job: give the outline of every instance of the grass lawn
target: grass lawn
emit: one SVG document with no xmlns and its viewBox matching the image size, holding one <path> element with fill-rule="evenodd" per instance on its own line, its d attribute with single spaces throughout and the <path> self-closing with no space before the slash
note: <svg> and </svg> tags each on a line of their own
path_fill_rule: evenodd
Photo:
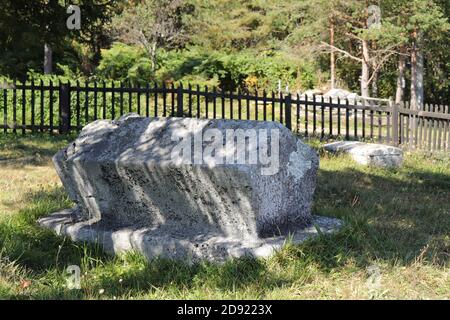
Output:
<svg viewBox="0 0 450 320">
<path fill-rule="evenodd" d="M 69 141 L 71 137 L 29 136 L 16 136 L 0 134 L 0 299 L 71 298 L 142 299 L 216 299 L 293 299 L 426 298 L 450 298 L 450 160 L 448 155 L 436 156 L 407 153 L 404 168 L 388 170 L 363 167 L 342 156 L 332 157 L 322 153 L 317 191 L 315 196 L 314 213 L 343 219 L 346 225 L 337 234 L 316 238 L 298 246 L 288 245 L 273 257 L 265 260 L 245 259 L 230 261 L 222 265 L 205 263 L 189 266 L 182 263 L 163 260 L 146 261 L 141 255 L 131 253 L 118 257 L 110 257 L 94 246 L 74 243 L 36 226 L 35 219 L 71 205 L 51 164 L 50 157 Z M 69 290 L 66 285 L 68 265 L 80 265 L 82 272 L 82 290 Z M 315 147 L 320 148 L 320 143 L 314 142 Z"/>
</svg>

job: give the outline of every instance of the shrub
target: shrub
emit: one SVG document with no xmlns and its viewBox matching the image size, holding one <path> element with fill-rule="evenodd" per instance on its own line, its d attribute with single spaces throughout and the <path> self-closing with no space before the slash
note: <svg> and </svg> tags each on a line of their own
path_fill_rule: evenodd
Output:
<svg viewBox="0 0 450 320">
<path fill-rule="evenodd" d="M 110 49 L 102 50 L 102 58 L 97 69 L 97 74 L 104 79 L 122 81 L 130 81 L 135 85 L 139 83 L 148 82 L 152 81 L 154 79 L 154 75 L 151 69 L 151 62 L 145 55 L 144 51 L 137 47 L 130 46 L 120 43 L 115 43 Z"/>
<path fill-rule="evenodd" d="M 159 63 L 160 67 L 156 74 L 156 79 L 164 81 L 176 81 L 188 79 L 194 79 L 202 84 L 208 82 L 216 83 L 227 90 L 239 88 L 252 90 L 257 89 L 275 89 L 279 79 L 284 83 L 295 84 L 297 73 L 296 65 L 279 56 L 271 56 L 249 51 L 248 52 L 230 53 L 213 51 L 207 52 L 198 48 L 191 48 L 188 50 L 173 52 L 166 52 L 160 55 L 160 59 Z"/>
<path fill-rule="evenodd" d="M 262 53 L 250 50 L 237 52 L 232 52 L 208 50 L 198 47 L 191 47 L 183 50 L 159 51 L 157 71 L 152 73 L 151 62 L 140 48 L 115 43 L 110 50 L 102 50 L 102 59 L 97 70 L 97 75 L 104 79 L 120 81 L 129 81 L 135 84 L 143 84 L 153 81 L 169 83 L 181 81 L 199 85 L 218 86 L 226 90 L 247 89 L 252 91 L 257 90 L 276 90 L 281 79 L 283 86 L 288 85 L 292 91 L 299 89 L 306 90 L 314 87 L 320 80 L 319 66 L 312 62 L 294 60 L 285 54 L 268 51 Z"/>
</svg>

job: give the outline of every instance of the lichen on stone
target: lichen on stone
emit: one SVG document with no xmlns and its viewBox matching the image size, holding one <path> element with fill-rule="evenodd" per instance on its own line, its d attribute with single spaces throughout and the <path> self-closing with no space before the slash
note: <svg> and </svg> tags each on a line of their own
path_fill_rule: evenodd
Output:
<svg viewBox="0 0 450 320">
<path fill-rule="evenodd" d="M 297 150 L 289 155 L 288 172 L 291 176 L 293 176 L 296 181 L 301 179 L 307 171 L 311 169 L 312 165 L 310 158 L 310 148 L 299 141 L 297 143 Z"/>
</svg>

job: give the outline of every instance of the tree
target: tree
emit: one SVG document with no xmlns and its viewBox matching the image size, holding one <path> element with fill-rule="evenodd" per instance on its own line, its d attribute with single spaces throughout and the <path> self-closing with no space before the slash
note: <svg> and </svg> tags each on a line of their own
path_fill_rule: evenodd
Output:
<svg viewBox="0 0 450 320">
<path fill-rule="evenodd" d="M 81 29 L 70 32 L 71 38 L 79 43 L 87 46 L 88 50 L 86 50 L 89 56 L 85 64 L 84 68 L 88 71 L 92 72 L 99 62 L 101 57 L 101 49 L 110 45 L 112 41 L 107 31 L 112 18 L 123 10 L 124 6 L 124 1 L 120 0 L 71 0 L 70 3 L 77 5 L 81 8 Z M 65 16 L 67 19 L 67 14 Z"/>
<path fill-rule="evenodd" d="M 330 83 L 332 89 L 334 89 L 336 84 L 336 70 L 335 65 L 336 63 L 335 52 L 333 49 L 330 54 L 330 72 L 331 76 Z M 330 46 L 334 47 L 335 43 L 335 23 L 333 15 L 330 15 L 329 19 L 330 23 Z"/>
<path fill-rule="evenodd" d="M 409 5 L 413 13 L 409 18 L 409 24 L 407 25 L 411 41 L 411 99 L 410 103 L 412 108 L 418 109 L 422 109 L 424 104 L 424 52 L 427 48 L 427 44 L 425 41 L 425 36 L 429 41 L 434 39 L 434 43 L 444 34 L 448 32 L 450 26 L 447 20 L 443 15 L 441 8 L 433 1 L 429 0 L 413 0 Z"/>
<path fill-rule="evenodd" d="M 397 43 L 396 49 L 398 54 L 398 73 L 396 87 L 396 102 L 399 103 L 404 99 L 404 91 L 406 64 L 409 57 L 411 69 L 410 103 L 412 108 L 421 109 L 424 103 L 424 97 L 425 59 L 432 61 L 434 57 L 430 54 L 437 45 L 448 42 L 447 38 L 450 27 L 449 23 L 443 12 L 445 2 L 440 4 L 434 0 L 396 0 L 394 1 L 383 1 L 386 5 L 385 9 L 391 13 L 391 17 L 387 17 L 385 23 L 388 27 L 386 34 L 391 37 L 392 41 Z"/>
<path fill-rule="evenodd" d="M 336 16 L 337 9 L 341 4 L 342 0 L 317 0 L 313 2 L 307 1 L 297 1 L 286 8 L 286 12 L 278 13 L 279 16 L 286 16 L 288 13 L 293 15 L 292 11 L 298 12 L 296 23 L 288 26 L 289 33 L 286 35 L 287 45 L 292 46 L 295 50 L 298 56 L 306 57 L 312 60 L 320 60 L 317 58 L 323 55 L 327 55 L 327 63 L 329 67 L 330 75 L 329 83 L 331 88 L 335 88 L 338 79 L 337 72 L 337 51 L 329 49 L 342 41 L 341 36 L 343 27 L 340 20 Z M 323 43 L 327 43 L 330 47 L 324 48 Z M 317 12 L 327 12 L 327 14 L 322 14 L 318 15 Z"/>
<path fill-rule="evenodd" d="M 2 19 L 0 23 L 0 47 L 4 54 L 3 60 L 0 64 L 0 70 L 4 73 L 23 77 L 28 69 L 43 68 L 46 73 L 52 72 L 53 56 L 54 51 L 63 51 L 71 41 L 90 42 L 95 41 L 95 34 L 102 32 L 103 25 L 110 19 L 112 10 L 117 4 L 119 0 L 74 0 L 70 3 L 80 6 L 82 11 L 81 18 L 81 30 L 69 30 L 66 26 L 67 13 L 65 1 L 51 0 L 36 0 L 31 2 L 26 0 L 0 0 L 0 15 Z"/>
<path fill-rule="evenodd" d="M 45 30 L 40 28 L 45 20 L 44 13 L 45 1 L 35 1 L 31 2 L 24 0 L 11 1 L 1 0 L 0 5 L 0 15 L 2 18 L 0 22 L 0 49 L 2 54 L 2 58 L 0 62 L 0 71 L 4 74 L 15 76 L 25 76 L 27 69 L 37 67 L 36 60 L 42 61 L 41 49 L 44 45 Z M 57 29 L 56 39 L 59 33 Z"/>
<path fill-rule="evenodd" d="M 193 12 L 193 7 L 181 0 L 145 0 L 136 4 L 130 4 L 119 16 L 115 17 L 112 24 L 116 37 L 125 43 L 141 45 L 146 51 L 151 59 L 152 65 L 152 70 L 155 71 L 157 64 L 157 50 L 162 47 L 167 48 L 174 48 L 181 47 L 188 41 L 188 34 L 183 19 L 185 14 L 189 14 Z"/>
<path fill-rule="evenodd" d="M 370 51 L 369 39 L 366 32 L 368 28 L 367 22 L 369 17 L 368 14 L 368 1 L 362 2 L 349 0 L 340 2 L 339 5 L 335 6 L 335 19 L 345 26 L 344 32 L 350 42 L 357 43 L 357 52 L 355 54 L 349 50 L 342 49 L 331 43 L 322 42 L 324 49 L 328 49 L 332 53 L 339 53 L 346 57 L 358 62 L 361 64 L 361 78 L 360 76 L 361 95 L 366 97 L 370 96 L 369 85 L 371 80 L 370 76 L 371 64 L 373 62 L 371 58 Z"/>
</svg>

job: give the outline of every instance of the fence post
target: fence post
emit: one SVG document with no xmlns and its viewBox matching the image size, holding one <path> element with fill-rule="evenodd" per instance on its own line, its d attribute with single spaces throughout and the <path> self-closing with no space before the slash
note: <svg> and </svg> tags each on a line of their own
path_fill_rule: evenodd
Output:
<svg viewBox="0 0 450 320">
<path fill-rule="evenodd" d="M 291 95 L 289 92 L 286 94 L 285 101 L 285 123 L 286 127 L 290 130 L 292 130 L 292 126 L 291 107 Z"/>
<path fill-rule="evenodd" d="M 399 106 L 397 103 L 390 101 L 390 103 L 392 110 L 392 130 L 393 130 L 392 134 L 393 142 L 395 146 L 398 146 L 400 142 L 399 139 Z"/>
<path fill-rule="evenodd" d="M 177 89 L 177 109 L 176 116 L 179 117 L 183 117 L 183 88 L 182 83 L 180 83 Z M 206 98 L 207 100 L 207 97 Z"/>
<path fill-rule="evenodd" d="M 69 133 L 70 129 L 70 82 L 66 84 L 61 84 L 59 90 L 59 118 L 60 116 L 59 123 L 59 132 L 60 134 L 64 134 Z"/>
</svg>

